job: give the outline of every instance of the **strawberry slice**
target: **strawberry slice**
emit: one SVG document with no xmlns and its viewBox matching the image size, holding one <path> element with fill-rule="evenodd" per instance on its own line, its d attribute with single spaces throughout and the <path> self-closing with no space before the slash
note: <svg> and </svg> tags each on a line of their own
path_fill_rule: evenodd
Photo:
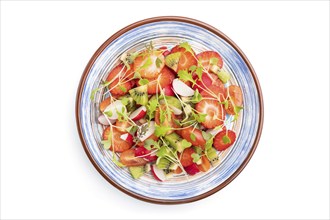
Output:
<svg viewBox="0 0 330 220">
<path fill-rule="evenodd" d="M 131 148 L 133 144 L 120 138 L 120 136 L 123 134 L 120 132 L 115 128 L 112 129 L 113 133 L 113 138 L 114 151 L 117 152 L 122 152 L 127 150 Z M 109 134 L 110 136 L 111 131 L 110 127 L 107 127 L 103 132 L 102 138 L 104 139 L 102 140 L 108 140 Z M 111 146 L 110 149 L 112 152 L 112 148 L 113 146 Z"/>
<path fill-rule="evenodd" d="M 213 145 L 218 151 L 222 151 L 227 149 L 229 147 L 233 145 L 236 139 L 236 135 L 234 131 L 230 130 L 223 130 L 217 134 L 214 139 Z"/>
<path fill-rule="evenodd" d="M 127 121 L 121 121 L 117 120 L 115 124 L 117 130 L 122 133 L 127 133 L 126 129 L 130 127 L 131 125 L 131 123 Z"/>
<path fill-rule="evenodd" d="M 194 163 L 186 167 L 184 167 L 185 171 L 190 175 L 194 175 L 198 173 L 199 173 L 200 170 L 199 169 L 198 165 Z"/>
<path fill-rule="evenodd" d="M 193 65 L 197 65 L 197 61 L 194 56 L 190 52 L 186 51 L 186 49 L 181 47 L 178 45 L 173 48 L 172 47 L 171 53 L 181 52 L 180 60 L 179 61 L 177 71 L 178 73 L 181 70 L 189 70 L 189 68 Z"/>
<path fill-rule="evenodd" d="M 223 83 L 216 74 L 210 73 L 206 75 L 210 76 L 212 81 L 212 85 L 219 86 L 223 86 L 224 88 L 224 84 Z"/>
<path fill-rule="evenodd" d="M 182 169 L 178 166 L 176 170 L 172 171 L 176 174 L 178 174 L 182 173 Z"/>
<path fill-rule="evenodd" d="M 224 86 L 225 85 L 220 86 L 210 85 L 208 88 L 208 90 L 205 90 L 200 93 L 202 97 L 216 98 L 214 96 L 214 95 L 219 98 L 219 99 L 222 103 L 226 98 L 226 90 Z"/>
<path fill-rule="evenodd" d="M 173 89 L 171 83 L 170 85 L 165 86 L 163 89 L 165 95 L 168 96 L 175 96 L 175 92 L 174 94 Z"/>
<path fill-rule="evenodd" d="M 111 101 L 110 97 L 105 99 L 100 103 L 99 108 L 101 112 L 105 112 L 104 111 L 108 106 L 109 104 L 110 106 Z"/>
<path fill-rule="evenodd" d="M 204 69 L 209 70 L 212 65 L 216 65 L 221 68 L 222 68 L 223 64 L 223 61 L 221 57 L 217 52 L 213 51 L 206 51 L 199 53 L 197 56 L 197 58 L 200 62 Z M 213 58 L 215 59 L 212 59 Z"/>
<path fill-rule="evenodd" d="M 146 51 L 142 52 L 139 56 L 135 58 L 134 63 L 134 71 L 140 73 L 141 77 L 149 79 L 154 79 L 158 76 L 165 65 L 165 61 L 164 56 L 160 50 L 155 50 L 157 51 L 152 51 L 150 52 Z"/>
<path fill-rule="evenodd" d="M 203 172 L 207 172 L 210 168 L 210 164 L 211 165 L 208 159 L 204 154 L 201 158 L 202 163 L 199 165 L 198 166 L 199 170 Z"/>
<path fill-rule="evenodd" d="M 196 85 L 194 85 L 193 89 L 196 90 L 196 89 L 200 92 L 204 90 L 209 87 L 209 86 L 212 85 L 212 81 L 213 82 L 211 77 L 206 73 L 202 73 L 201 78 L 202 79 L 198 79 L 198 78 L 197 74 L 194 79 L 196 80 Z"/>
<path fill-rule="evenodd" d="M 141 146 L 138 146 L 140 147 L 135 148 L 135 155 L 136 157 L 140 157 L 145 159 L 150 162 L 156 161 L 158 157 L 149 150 L 148 151 L 145 147 Z"/>
<path fill-rule="evenodd" d="M 161 50 L 163 55 L 166 57 L 170 52 L 166 46 L 163 46 L 161 47 L 157 50 Z"/>
<path fill-rule="evenodd" d="M 138 157 L 135 156 L 135 152 L 134 149 L 130 149 L 125 151 L 120 155 L 120 162 L 126 166 L 128 167 L 133 166 L 141 166 L 146 164 L 148 162 L 142 158 Z"/>
<path fill-rule="evenodd" d="M 125 95 L 134 85 L 132 79 L 134 75 L 133 71 L 132 73 L 132 67 L 129 71 L 124 65 L 120 64 L 111 70 L 106 80 L 107 82 L 111 82 L 108 87 L 111 93 L 111 94 L 118 95 Z"/>
<path fill-rule="evenodd" d="M 187 140 L 188 142 L 192 143 L 193 146 L 198 146 L 204 149 L 205 147 L 206 142 L 204 138 L 203 139 L 202 131 L 197 128 L 191 126 L 180 130 L 177 130 L 176 133 L 177 133 L 183 138 Z"/>
<path fill-rule="evenodd" d="M 243 104 L 243 96 L 242 91 L 240 87 L 235 85 L 230 85 L 228 88 L 228 96 L 229 94 L 228 101 L 228 107 L 229 108 L 225 109 L 227 113 L 231 115 L 235 115 L 235 107 L 241 107 Z"/>
<path fill-rule="evenodd" d="M 193 164 L 193 157 L 192 159 L 191 155 L 196 152 L 194 150 L 191 146 L 190 148 L 186 148 L 179 157 L 180 159 L 180 161 L 183 167 L 187 167 Z"/>
<path fill-rule="evenodd" d="M 193 88 L 194 89 L 199 91 L 203 97 L 213 97 L 214 99 L 214 96 L 219 97 L 220 95 L 220 100 L 224 100 L 226 96 L 226 90 L 223 83 L 221 81 L 218 77 L 218 76 L 212 73 L 202 73 L 201 79 L 197 79 L 197 75 L 195 76 L 196 84 Z"/>
<path fill-rule="evenodd" d="M 206 118 L 205 116 L 205 121 L 201 123 L 205 128 L 214 128 L 220 125 L 222 125 L 225 119 L 225 111 L 221 104 L 217 101 L 215 100 L 203 99 L 203 100 L 198 103 L 197 103 L 195 107 L 198 112 L 203 114 L 207 114 Z"/>
<path fill-rule="evenodd" d="M 160 88 L 158 87 L 157 89 L 157 80 L 159 77 L 159 82 L 160 86 L 162 89 L 166 87 L 167 86 L 171 85 L 175 77 L 175 75 L 172 71 L 172 70 L 165 66 L 161 71 L 160 75 L 156 78 L 148 81 L 150 82 L 147 84 L 148 88 L 148 94 L 156 94 L 157 92 L 160 93 Z"/>
</svg>

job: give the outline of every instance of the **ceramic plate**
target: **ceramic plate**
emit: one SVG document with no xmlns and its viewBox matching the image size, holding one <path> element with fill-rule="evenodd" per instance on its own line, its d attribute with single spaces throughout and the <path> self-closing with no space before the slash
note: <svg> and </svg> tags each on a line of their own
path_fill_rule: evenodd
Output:
<svg viewBox="0 0 330 220">
<path fill-rule="evenodd" d="M 79 134 L 85 151 L 91 162 L 102 176 L 114 186 L 133 197 L 149 202 L 167 204 L 175 204 L 195 201 L 206 197 L 218 191 L 227 185 L 238 175 L 247 164 L 256 149 L 261 134 L 263 119 L 263 104 L 261 90 L 255 72 L 246 57 L 236 44 L 221 32 L 208 24 L 188 18 L 180 17 L 156 17 L 137 22 L 122 29 L 109 38 L 95 53 L 87 65 L 81 79 L 77 94 L 76 105 L 76 117 Z M 206 173 L 202 173 L 192 176 L 177 175 L 165 182 L 156 181 L 149 173 L 137 180 L 133 179 L 127 169 L 118 167 L 111 161 L 112 153 L 102 148 L 101 139 L 103 128 L 97 121 L 99 113 L 99 104 L 102 100 L 100 93 L 96 94 L 94 103 L 90 98 L 92 90 L 100 86 L 101 81 L 105 79 L 112 68 L 118 64 L 121 53 L 142 50 L 151 40 L 155 47 L 166 46 L 170 48 L 183 41 L 187 41 L 197 53 L 207 50 L 218 51 L 223 58 L 225 70 L 231 74 L 230 84 L 236 84 L 242 88 L 244 107 L 237 121 L 225 125 L 236 132 L 237 140 L 233 146 L 220 153 L 221 162 Z"/>
</svg>

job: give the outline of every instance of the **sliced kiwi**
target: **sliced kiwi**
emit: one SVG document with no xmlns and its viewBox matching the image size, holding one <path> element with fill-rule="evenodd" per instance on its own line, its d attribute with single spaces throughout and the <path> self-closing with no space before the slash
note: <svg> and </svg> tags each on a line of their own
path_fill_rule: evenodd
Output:
<svg viewBox="0 0 330 220">
<path fill-rule="evenodd" d="M 173 53 L 166 56 L 165 61 L 166 66 L 167 66 L 175 71 L 177 71 L 179 61 L 181 56 L 181 52 L 175 52 L 177 53 Z"/>
<path fill-rule="evenodd" d="M 120 97 L 119 99 L 121 100 L 125 99 L 127 103 L 125 106 L 126 106 L 127 112 L 129 112 L 133 111 L 136 107 L 136 103 L 134 99 L 128 94 L 125 95 Z"/>
<path fill-rule="evenodd" d="M 156 165 L 158 169 L 160 169 L 164 170 L 165 174 L 166 174 L 175 170 L 178 168 L 178 164 L 170 162 L 170 161 L 165 158 L 158 158 L 156 162 Z"/>
<path fill-rule="evenodd" d="M 217 72 L 218 77 L 223 83 L 227 83 L 228 82 L 230 78 L 230 74 L 228 72 L 221 70 L 218 74 Z"/>
<path fill-rule="evenodd" d="M 181 111 L 182 111 L 182 106 L 179 100 L 176 98 L 172 96 L 165 96 L 166 100 L 167 104 L 168 102 L 169 107 L 173 107 Z M 161 103 L 159 104 L 165 104 L 165 100 L 163 99 L 162 98 L 159 102 Z"/>
<path fill-rule="evenodd" d="M 170 163 L 167 168 L 163 170 L 166 177 L 166 179 L 170 178 L 172 177 L 174 173 L 173 171 L 177 169 L 178 165 L 174 163 Z"/>
<path fill-rule="evenodd" d="M 156 162 L 156 164 L 157 168 L 161 169 L 165 170 L 163 169 L 168 169 L 169 165 L 170 167 L 171 162 L 165 158 L 161 157 L 159 157 Z"/>
<path fill-rule="evenodd" d="M 208 148 L 210 149 L 206 150 L 206 155 L 212 165 L 213 166 L 214 166 L 220 162 L 220 160 L 216 150 L 212 147 L 213 148 Z"/>
<path fill-rule="evenodd" d="M 165 136 L 165 140 L 167 140 L 169 142 L 170 146 L 174 147 L 177 151 L 181 153 L 186 148 L 190 147 L 191 145 L 192 144 L 187 141 L 186 141 L 179 136 L 179 135 L 175 133 L 172 133 Z"/>
<path fill-rule="evenodd" d="M 165 169 L 163 170 L 166 178 L 167 179 L 171 178 L 173 175 L 173 170 L 167 169 Z"/>
<path fill-rule="evenodd" d="M 148 163 L 144 165 L 144 172 L 146 173 L 150 171 L 151 169 L 151 165 Z"/>
<path fill-rule="evenodd" d="M 227 83 L 230 78 L 230 74 L 222 69 L 218 66 L 216 65 L 212 65 L 210 68 L 211 72 L 215 73 L 215 75 L 216 73 L 218 77 L 223 83 Z"/>
<path fill-rule="evenodd" d="M 150 169 L 150 164 L 147 164 L 143 166 L 138 166 L 128 167 L 129 170 L 133 178 L 136 179 L 140 178 L 143 174 L 149 172 L 151 168 Z"/>
<path fill-rule="evenodd" d="M 147 105 L 148 101 L 147 86 L 148 85 L 144 85 L 140 86 L 130 90 L 129 91 L 130 94 L 133 99 L 134 100 L 135 100 L 137 104 L 143 105 Z"/>
<path fill-rule="evenodd" d="M 129 65 L 133 63 L 135 59 L 139 54 L 139 52 L 134 52 L 136 53 L 123 53 L 121 57 L 120 56 L 120 60 L 125 64 L 128 64 Z"/>
<path fill-rule="evenodd" d="M 132 167 L 128 167 L 129 170 L 133 178 L 136 179 L 140 178 L 145 172 L 145 166 L 136 166 Z"/>
<path fill-rule="evenodd" d="M 153 101 L 153 100 L 158 98 L 156 97 L 158 96 L 154 95 L 150 97 L 149 102 Z"/>
<path fill-rule="evenodd" d="M 172 170 L 176 170 L 178 168 L 178 164 L 175 163 L 171 163 L 168 169 L 174 171 Z"/>
<path fill-rule="evenodd" d="M 182 106 L 180 102 L 176 97 L 170 96 L 166 96 L 166 100 L 169 105 L 181 110 L 182 110 Z"/>
</svg>

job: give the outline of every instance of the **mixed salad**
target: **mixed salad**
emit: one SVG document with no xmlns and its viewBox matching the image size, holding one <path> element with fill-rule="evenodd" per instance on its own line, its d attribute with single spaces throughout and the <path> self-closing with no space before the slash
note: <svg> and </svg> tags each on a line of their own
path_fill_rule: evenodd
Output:
<svg viewBox="0 0 330 220">
<path fill-rule="evenodd" d="M 243 107 L 243 96 L 240 86 L 229 84 L 230 74 L 224 70 L 222 57 L 217 51 L 206 51 L 196 54 L 188 42 L 183 42 L 175 46 L 170 50 L 166 47 L 155 48 L 151 41 L 143 51 L 122 54 L 119 64 L 110 71 L 105 81 L 97 88 L 92 91 L 91 98 L 94 102 L 94 95 L 99 92 L 102 96 L 102 100 L 99 104 L 100 113 L 98 120 L 103 127 L 102 144 L 105 149 L 113 152 L 112 157 L 114 163 L 120 167 L 128 167 L 133 178 L 139 178 L 150 171 L 156 180 L 164 181 L 176 174 L 193 175 L 200 172 L 207 172 L 211 167 L 219 163 L 219 151 L 223 151 L 233 145 L 236 139 L 235 132 L 226 128 L 226 124 L 238 119 L 239 114 Z"/>
</svg>

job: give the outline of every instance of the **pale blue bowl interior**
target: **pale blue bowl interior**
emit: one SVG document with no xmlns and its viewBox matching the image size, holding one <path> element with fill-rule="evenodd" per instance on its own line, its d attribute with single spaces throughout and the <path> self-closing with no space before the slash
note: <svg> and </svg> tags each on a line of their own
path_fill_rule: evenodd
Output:
<svg viewBox="0 0 330 220">
<path fill-rule="evenodd" d="M 82 133 L 88 148 L 94 160 L 107 176 L 119 185 L 131 192 L 142 196 L 156 199 L 171 200 L 177 200 L 191 198 L 200 195 L 213 189 L 228 179 L 242 164 L 247 157 L 253 146 L 256 137 L 259 124 L 260 102 L 255 82 L 247 65 L 237 51 L 223 39 L 202 27 L 182 22 L 166 21 L 168 22 L 155 22 L 140 26 L 125 33 L 109 44 L 98 57 L 92 66 L 84 84 L 80 103 L 81 125 Z M 197 53 L 204 50 L 211 50 L 218 51 L 223 58 L 226 70 L 230 72 L 233 77 L 231 82 L 237 84 L 242 88 L 244 99 L 244 109 L 238 122 L 228 125 L 238 133 L 238 137 L 234 146 L 229 150 L 219 166 L 213 168 L 210 172 L 204 173 L 189 179 L 182 178 L 176 181 L 172 181 L 161 183 L 147 177 L 135 181 L 126 170 L 118 167 L 111 160 L 111 153 L 103 149 L 100 143 L 102 130 L 96 119 L 98 114 L 98 104 L 91 102 L 90 97 L 91 91 L 95 88 L 99 86 L 100 80 L 105 78 L 109 70 L 118 63 L 118 59 L 123 52 L 131 50 L 141 50 L 151 39 L 156 47 L 165 45 L 171 47 L 179 42 L 186 41 L 190 43 Z M 96 95 L 96 100 L 100 101 L 100 95 Z"/>
</svg>

